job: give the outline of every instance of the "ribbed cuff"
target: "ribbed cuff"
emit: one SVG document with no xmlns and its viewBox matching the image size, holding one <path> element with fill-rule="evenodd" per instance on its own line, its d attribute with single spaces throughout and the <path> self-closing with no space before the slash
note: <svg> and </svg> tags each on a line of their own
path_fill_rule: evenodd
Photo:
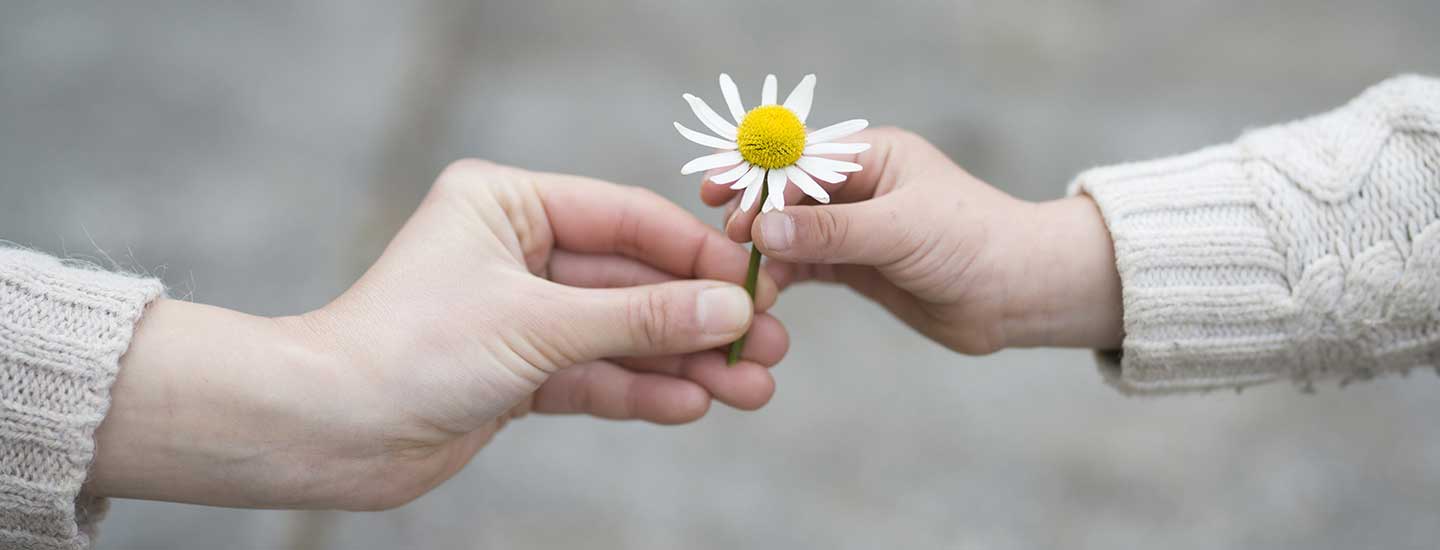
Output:
<svg viewBox="0 0 1440 550">
<path fill-rule="evenodd" d="M 1250 385 L 1288 376 L 1293 348 L 1289 329 L 1296 312 L 1285 277 L 1285 258 L 1272 237 L 1257 197 L 1260 192 L 1246 173 L 1246 154 L 1237 146 L 1225 145 L 1171 158 L 1093 169 L 1080 174 L 1071 185 L 1070 194 L 1086 193 L 1095 199 L 1112 235 L 1122 288 L 1125 335 L 1122 351 L 1100 354 L 1105 379 L 1126 393 L 1165 393 Z"/>
<path fill-rule="evenodd" d="M 1325 378 L 1350 380 L 1440 363 L 1440 168 L 1440 79 L 1402 75 L 1374 86 L 1342 108 L 1297 121 L 1248 132 L 1233 144 L 1171 158 L 1090 170 L 1077 177 L 1069 192 L 1094 196 L 1113 236 L 1123 295 L 1126 336 L 1121 351 L 1104 355 L 1106 378 L 1126 392 L 1154 393 L 1241 386 L 1283 378 L 1309 382 Z"/>
<path fill-rule="evenodd" d="M 94 456 L 94 432 L 109 409 L 109 392 L 137 322 L 147 304 L 164 293 L 159 281 L 66 264 L 42 254 L 14 248 L 0 250 L 0 547 L 75 549 L 88 547 L 93 536 L 93 528 L 105 511 L 105 501 L 79 494 Z"/>
</svg>

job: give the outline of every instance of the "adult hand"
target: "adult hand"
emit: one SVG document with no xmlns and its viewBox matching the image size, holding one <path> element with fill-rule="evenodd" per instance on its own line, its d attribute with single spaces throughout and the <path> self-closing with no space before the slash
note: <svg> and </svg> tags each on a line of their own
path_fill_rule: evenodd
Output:
<svg viewBox="0 0 1440 550">
<path fill-rule="evenodd" d="M 747 252 L 678 207 L 647 191 L 571 176 L 535 173 L 478 161 L 461 161 L 448 168 L 375 265 L 345 294 L 317 311 L 293 317 L 263 319 L 213 307 L 166 300 L 152 304 L 142 320 L 113 389 L 112 409 L 97 433 L 97 457 L 87 489 L 91 494 L 247 507 L 382 509 L 408 502 L 456 473 L 508 420 L 527 412 L 588 414 L 610 419 L 640 419 L 669 425 L 703 417 L 713 398 L 740 409 L 757 409 L 770 399 L 775 385 L 767 367 L 779 362 L 789 343 L 782 325 L 762 311 L 775 301 L 776 284 L 762 277 L 755 306 L 738 283 L 745 277 Z M 751 329 L 741 363 L 727 368 L 721 349 Z"/>
</svg>

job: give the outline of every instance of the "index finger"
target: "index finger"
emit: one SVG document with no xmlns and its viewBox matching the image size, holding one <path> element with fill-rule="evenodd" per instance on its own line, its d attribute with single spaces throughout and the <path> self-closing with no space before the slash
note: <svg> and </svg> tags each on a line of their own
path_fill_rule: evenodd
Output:
<svg viewBox="0 0 1440 550">
<path fill-rule="evenodd" d="M 929 145 L 907 132 L 893 128 L 867 129 L 844 140 L 848 142 L 868 143 L 872 148 L 857 154 L 833 155 L 815 155 L 833 159 L 857 163 L 863 167 L 861 171 L 845 174 L 846 179 L 836 184 L 826 183 L 817 179 L 817 183 L 829 192 L 832 204 L 864 201 L 885 193 L 894 187 L 906 165 L 898 157 L 920 145 Z M 752 206 L 750 211 L 726 216 L 725 231 L 731 239 L 737 242 L 746 242 L 750 240 L 751 225 L 760 212 L 759 206 Z M 713 206 L 725 204 L 737 193 L 726 186 L 713 184 L 707 178 L 701 190 L 702 201 Z M 802 193 L 792 185 L 786 185 L 787 204 L 793 204 L 804 200 Z"/>
<path fill-rule="evenodd" d="M 583 177 L 557 174 L 541 174 L 534 183 L 549 222 L 556 247 L 568 251 L 592 254 L 617 254 L 632 258 L 679 277 L 711 279 L 743 284 L 748 270 L 749 254 L 744 248 L 726 238 L 681 207 L 646 189 L 615 184 Z M 762 272 L 757 283 L 756 308 L 762 311 L 774 302 L 776 290 L 773 280 Z"/>
</svg>

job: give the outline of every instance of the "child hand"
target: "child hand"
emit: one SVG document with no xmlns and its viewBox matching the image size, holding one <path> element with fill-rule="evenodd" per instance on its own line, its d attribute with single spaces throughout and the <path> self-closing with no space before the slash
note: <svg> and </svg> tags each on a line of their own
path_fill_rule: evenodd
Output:
<svg viewBox="0 0 1440 550">
<path fill-rule="evenodd" d="M 1122 342 L 1120 287 L 1109 234 L 1092 200 L 1083 196 L 1042 203 L 1020 201 L 970 175 L 922 138 L 900 129 L 876 129 L 857 135 L 853 140 L 874 145 L 864 153 L 839 158 L 859 163 L 865 168 L 831 191 L 832 205 L 818 205 L 808 200 L 774 213 L 736 212 L 729 216 L 725 232 L 738 243 L 752 239 L 771 261 L 767 268 L 781 287 L 808 279 L 841 283 L 870 298 L 925 335 L 958 352 L 984 355 L 1010 346 L 1077 346 L 1112 349 Z M 703 185 L 701 198 L 710 205 L 724 204 L 735 193 L 723 185 Z M 804 199 L 792 185 L 788 190 L 787 205 Z"/>
</svg>

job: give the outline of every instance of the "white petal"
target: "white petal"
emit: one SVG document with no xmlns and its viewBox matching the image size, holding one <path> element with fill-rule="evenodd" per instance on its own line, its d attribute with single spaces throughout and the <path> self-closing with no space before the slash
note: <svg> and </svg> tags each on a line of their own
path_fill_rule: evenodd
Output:
<svg viewBox="0 0 1440 550">
<path fill-rule="evenodd" d="M 818 144 L 846 137 L 862 130 L 868 126 L 868 121 L 861 119 L 854 119 L 835 124 L 815 131 L 808 134 L 806 140 L 807 144 Z"/>
<path fill-rule="evenodd" d="M 771 105 L 776 104 L 777 94 L 777 81 L 775 75 L 771 74 L 766 76 L 763 84 L 761 105 Z"/>
<path fill-rule="evenodd" d="M 813 161 L 816 157 L 808 157 L 802 156 L 795 164 L 816 178 L 832 184 L 844 181 L 847 177 L 842 174 L 826 169 L 819 168 Z"/>
<path fill-rule="evenodd" d="M 716 184 L 728 184 L 734 182 L 740 178 L 751 169 L 751 165 L 747 162 L 742 162 L 734 168 L 730 170 L 712 177 L 709 180 Z"/>
<path fill-rule="evenodd" d="M 765 212 L 771 206 L 777 210 L 783 211 L 784 204 L 785 200 L 784 195 L 786 179 L 786 175 L 784 170 L 770 170 L 767 174 L 768 193 L 769 193 Z"/>
<path fill-rule="evenodd" d="M 811 109 L 816 78 L 814 74 L 810 74 L 805 76 L 789 95 L 784 102 L 783 106 L 791 110 L 799 119 L 802 123 L 806 120 Z"/>
<path fill-rule="evenodd" d="M 732 166 L 742 161 L 742 155 L 737 151 L 727 151 L 725 152 L 703 156 L 686 163 L 681 169 L 681 175 L 688 175 L 716 168 Z"/>
<path fill-rule="evenodd" d="M 720 137 L 732 141 L 738 136 L 736 127 L 723 119 L 701 99 L 690 94 L 684 94 L 684 98 L 690 105 L 699 120 Z"/>
<path fill-rule="evenodd" d="M 802 156 L 800 160 L 809 160 L 808 164 L 819 170 L 823 170 L 842 173 L 850 172 L 854 172 L 862 170 L 862 166 L 856 163 L 819 157 L 810 157 Z"/>
<path fill-rule="evenodd" d="M 745 174 L 731 186 L 731 189 L 748 189 L 751 187 L 759 187 L 753 184 L 760 181 L 764 173 L 764 169 L 757 166 L 752 166 Z"/>
<path fill-rule="evenodd" d="M 701 133 L 690 129 L 675 121 L 674 125 L 681 135 L 687 139 L 697 144 L 708 147 L 727 150 L 733 150 L 738 148 L 737 143 Z"/>
<path fill-rule="evenodd" d="M 803 152 L 804 154 L 809 155 L 840 154 L 855 154 L 863 152 L 870 149 L 871 145 L 867 143 L 837 143 L 830 142 L 826 143 L 807 144 Z"/>
<path fill-rule="evenodd" d="M 830 196 L 824 189 L 802 170 L 793 165 L 785 168 L 786 174 L 789 180 L 793 182 L 801 191 L 823 204 L 828 204 L 830 201 Z"/>
<path fill-rule="evenodd" d="M 740 97 L 737 86 L 728 74 L 722 73 L 719 77 L 719 82 L 724 98 L 737 125 L 742 122 L 744 117 L 745 113 Z"/>
<path fill-rule="evenodd" d="M 750 185 L 746 190 L 742 196 L 741 202 L 739 207 L 741 211 L 748 212 L 754 204 L 762 187 L 761 185 Z M 757 170 L 752 170 L 751 174 L 760 172 Z"/>
<path fill-rule="evenodd" d="M 764 170 L 757 166 L 752 166 L 749 171 L 729 188 L 735 190 L 747 189 L 756 186 L 757 182 L 763 182 L 763 176 Z"/>
</svg>

